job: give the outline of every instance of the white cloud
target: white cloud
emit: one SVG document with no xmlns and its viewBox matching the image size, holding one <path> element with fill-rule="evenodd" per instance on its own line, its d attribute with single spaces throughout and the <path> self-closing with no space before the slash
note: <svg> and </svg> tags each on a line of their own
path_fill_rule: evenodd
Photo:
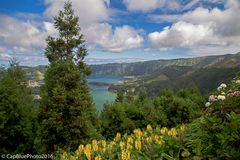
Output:
<svg viewBox="0 0 240 160">
<path fill-rule="evenodd" d="M 8 48 L 8 50 L 10 50 L 16 53 L 31 53 L 36 51 L 43 50 L 45 46 L 45 40 L 48 35 L 56 35 L 57 32 L 54 28 L 52 23 L 48 22 L 39 22 L 37 23 L 33 21 L 22 21 L 15 18 L 3 15 L 0 15 L 0 47 Z"/>
<path fill-rule="evenodd" d="M 104 51 L 105 50 L 111 52 L 121 52 L 129 49 L 136 48 L 137 48 L 141 46 L 143 42 L 143 38 L 138 31 L 133 28 L 129 26 L 117 27 L 113 30 L 112 26 L 107 23 L 102 23 L 100 24 L 95 24 L 90 26 L 84 30 L 83 30 L 86 36 L 86 40 L 88 44 L 94 46 L 92 47 L 98 46 L 102 47 Z"/>
<path fill-rule="evenodd" d="M 215 8 L 211 10 L 199 7 L 193 11 L 187 13 L 182 16 L 181 19 L 188 22 L 195 24 L 212 24 L 212 27 L 215 33 L 215 34 L 219 34 L 223 36 L 227 36 L 240 35 L 240 29 L 239 31 L 240 25 L 240 21 L 239 17 L 240 11 L 240 6 L 238 1 L 235 1 L 229 0 L 227 4 L 224 6 L 228 7 L 224 10 L 221 10 L 217 8 Z"/>
<path fill-rule="evenodd" d="M 55 28 L 53 23 L 47 22 L 43 22 L 43 24 L 45 31 L 46 32 L 50 35 L 53 36 L 57 36 L 58 34 L 58 30 Z"/>
<path fill-rule="evenodd" d="M 191 47 L 191 46 L 199 44 L 204 43 L 204 39 L 207 37 L 212 36 L 212 32 L 210 28 L 202 25 L 195 25 L 181 21 L 179 22 L 174 24 L 171 28 L 169 27 L 164 28 L 164 30 L 160 32 L 155 32 L 148 34 L 149 40 L 153 48 L 167 49 L 168 48 Z"/>
<path fill-rule="evenodd" d="M 82 27 L 86 25 L 93 23 L 104 21 L 109 19 L 109 14 L 110 14 L 108 9 L 107 6 L 109 6 L 110 2 L 109 0 L 71 0 L 73 8 L 75 13 L 79 18 L 79 19 L 81 26 Z M 45 0 L 45 4 L 48 6 L 44 13 L 46 16 L 51 17 L 55 16 L 58 14 L 59 10 L 63 8 L 65 0 Z"/>
<path fill-rule="evenodd" d="M 25 65 L 33 65 L 46 64 L 47 61 L 43 54 L 42 54 L 45 47 L 45 40 L 48 35 L 56 35 L 56 31 L 54 28 L 52 23 L 48 22 L 23 21 L 9 16 L 4 15 L 0 15 L 0 62 L 6 62 L 13 58 L 17 59 L 21 63 Z"/>
<path fill-rule="evenodd" d="M 29 52 L 34 50 L 35 49 L 39 49 L 44 47 L 44 42 L 45 36 L 41 31 L 36 25 L 29 21 L 23 22 L 8 16 L 0 15 L 0 46 L 9 47 L 7 48 L 12 49 L 17 52 Z"/>
<path fill-rule="evenodd" d="M 180 3 L 176 0 L 123 0 L 124 4 L 126 5 L 128 10 L 133 11 L 140 11 L 145 12 L 153 10 L 158 8 L 165 9 L 171 9 L 169 10 L 178 9 L 180 7 Z"/>
<path fill-rule="evenodd" d="M 163 50 L 174 48 L 186 48 L 190 49 L 191 54 L 199 54 L 204 51 L 210 54 L 215 54 L 219 50 L 220 52 L 224 51 L 229 53 L 230 51 L 235 52 L 239 51 L 240 47 L 240 21 L 239 17 L 240 11 L 240 6 L 239 1 L 232 0 L 228 0 L 225 4 L 225 8 L 222 10 L 217 8 L 209 9 L 199 7 L 180 16 L 178 21 L 162 30 L 162 31 L 150 33 L 148 36 L 152 48 Z"/>
<path fill-rule="evenodd" d="M 74 9 L 75 13 L 79 18 L 79 23 L 87 42 L 87 47 L 90 49 L 95 49 L 95 47 L 99 47 L 104 50 L 112 52 L 120 52 L 124 51 L 128 49 L 140 47 L 144 39 L 137 33 L 139 32 L 128 26 L 118 27 L 114 30 L 110 24 L 105 21 L 111 20 L 110 14 L 112 13 L 110 8 L 108 8 L 110 4 L 110 0 L 72 0 L 73 10 Z M 66 0 L 45 0 L 45 2 L 48 6 L 44 14 L 49 17 L 57 15 L 58 11 L 63 8 L 64 2 Z M 51 24 L 45 23 L 46 27 L 50 33 L 54 32 Z"/>
</svg>

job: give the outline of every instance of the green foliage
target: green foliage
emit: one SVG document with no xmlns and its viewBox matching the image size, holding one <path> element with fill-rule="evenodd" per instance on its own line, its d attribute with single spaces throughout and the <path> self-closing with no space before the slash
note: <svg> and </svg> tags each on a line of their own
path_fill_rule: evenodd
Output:
<svg viewBox="0 0 240 160">
<path fill-rule="evenodd" d="M 191 152 L 191 156 L 197 157 L 201 159 L 240 159 L 240 129 L 239 125 L 240 121 L 240 116 L 233 112 L 225 115 L 224 121 L 220 118 L 215 115 L 209 115 L 202 117 L 196 121 L 191 125 L 185 141 L 189 151 Z"/>
<path fill-rule="evenodd" d="M 84 63 L 84 59 L 87 53 L 83 43 L 83 35 L 79 33 L 78 19 L 75 15 L 74 17 L 71 2 L 66 2 L 63 11 L 60 11 L 58 16 L 54 18 L 55 22 L 54 21 L 55 26 L 59 31 L 59 38 L 48 37 L 47 42 L 46 55 L 50 63 L 45 74 L 45 84 L 42 88 L 41 93 L 42 100 L 40 106 L 40 112 L 39 116 L 40 126 L 39 135 L 36 141 L 39 152 L 45 153 L 53 152 L 60 148 L 75 150 L 79 143 L 83 143 L 94 137 L 98 136 L 95 126 L 97 122 L 95 110 L 92 103 L 92 100 L 86 79 L 86 77 L 90 72 L 89 67 Z"/>
<path fill-rule="evenodd" d="M 23 70 L 19 67 L 17 63 L 11 61 L 10 68 L 4 72 L 3 77 L 0 82 L 0 142 L 1 146 L 0 153 L 5 154 L 16 153 L 20 154 L 21 153 L 34 153 L 33 144 L 35 135 L 36 127 L 36 108 L 34 108 L 33 98 L 30 93 L 30 92 L 27 88 L 26 83 L 27 85 Z"/>
<path fill-rule="evenodd" d="M 149 98 L 146 93 L 147 92 L 142 91 L 136 96 L 131 96 L 128 94 L 122 97 L 120 102 L 119 100 L 112 104 L 106 104 L 100 116 L 102 123 L 102 134 L 107 138 L 112 138 L 117 132 L 124 133 L 130 133 L 133 129 L 138 128 L 142 128 L 147 125 L 150 124 L 154 126 L 159 125 L 161 126 L 174 127 L 182 123 L 188 123 L 201 115 L 202 106 L 204 105 L 204 100 L 199 91 L 195 86 L 191 86 L 174 94 L 172 92 L 165 90 L 161 91 L 159 96 L 153 98 Z"/>
<path fill-rule="evenodd" d="M 240 85 L 239 81 L 240 77 L 237 76 L 235 81 L 234 79 L 231 84 L 227 85 L 223 84 L 220 86 L 223 86 L 214 93 L 219 96 L 224 97 L 224 99 L 220 99 L 218 98 L 213 101 L 207 108 L 205 112 L 206 114 L 200 118 L 194 121 L 189 127 L 188 132 L 184 140 L 187 148 L 191 153 L 191 157 L 196 157 L 199 159 L 239 159 L 240 157 L 240 121 Z M 211 99 L 214 99 L 214 94 Z"/>
<path fill-rule="evenodd" d="M 117 95 L 116 100 L 115 98 L 115 102 L 123 102 L 124 98 L 124 96 L 122 92 L 118 92 Z"/>
<path fill-rule="evenodd" d="M 206 105 L 206 110 L 202 113 L 203 107 L 203 99 L 199 91 L 195 86 L 191 86 L 174 94 L 174 93 L 168 90 L 161 91 L 159 95 L 153 99 L 149 98 L 145 92 L 141 92 L 136 96 L 124 95 L 122 100 L 111 104 L 106 104 L 102 114 L 102 131 L 105 136 L 114 140 L 106 141 L 99 141 L 93 140 L 91 144 L 81 145 L 75 152 L 69 153 L 65 152 L 61 153 L 57 159 L 72 159 L 76 158 L 85 159 L 91 159 L 95 157 L 97 159 L 120 159 L 124 160 L 137 159 L 141 160 L 160 159 L 166 159 L 170 160 L 179 159 L 239 159 L 240 157 L 240 117 L 239 113 L 240 101 L 240 85 L 239 76 L 229 85 L 221 84 L 221 89 L 215 93 L 221 96 L 214 100 L 209 100 L 210 105 Z M 148 124 L 146 130 L 139 129 L 143 124 L 147 123 L 155 125 L 154 122 L 158 124 L 172 127 L 178 125 L 176 128 L 156 127 L 154 129 Z M 159 113 L 162 113 L 165 121 L 159 121 Z M 117 133 L 115 139 L 111 138 L 114 134 L 112 133 L 121 132 L 125 134 Z M 219 108 L 225 112 L 215 112 Z M 181 123 L 192 122 L 184 125 Z M 131 132 L 131 128 L 137 128 Z"/>
</svg>

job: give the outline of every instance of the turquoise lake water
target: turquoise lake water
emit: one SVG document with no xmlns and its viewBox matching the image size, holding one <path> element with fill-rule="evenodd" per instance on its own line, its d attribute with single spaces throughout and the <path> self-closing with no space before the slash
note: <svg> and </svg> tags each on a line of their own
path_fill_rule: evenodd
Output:
<svg viewBox="0 0 240 160">
<path fill-rule="evenodd" d="M 103 105 L 107 102 L 113 102 L 116 98 L 117 94 L 108 91 L 108 86 L 99 86 L 90 84 L 89 86 L 91 89 L 91 93 L 93 97 L 94 102 L 98 110 L 101 111 L 103 107 Z M 124 79 L 124 78 L 119 76 L 101 75 L 90 75 L 92 76 L 88 77 L 88 82 L 102 82 L 113 83 L 115 84 Z"/>
</svg>

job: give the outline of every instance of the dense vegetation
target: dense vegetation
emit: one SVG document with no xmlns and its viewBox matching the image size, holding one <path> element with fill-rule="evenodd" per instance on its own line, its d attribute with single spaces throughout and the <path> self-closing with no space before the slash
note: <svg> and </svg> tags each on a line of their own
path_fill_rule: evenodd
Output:
<svg viewBox="0 0 240 160">
<path fill-rule="evenodd" d="M 34 137 L 36 137 L 37 117 L 37 109 L 34 103 L 33 97 L 30 95 L 30 91 L 27 87 L 27 82 L 22 70 L 16 62 L 11 62 L 10 66 L 7 70 L 3 72 L 3 77 L 0 82 L 0 142 L 1 146 L 0 151 L 1 154 L 14 153 L 35 153 L 33 148 L 34 144 Z"/>
<path fill-rule="evenodd" d="M 174 127 L 181 123 L 188 123 L 201 115 L 202 108 L 204 105 L 204 100 L 199 91 L 195 86 L 189 86 L 188 88 L 178 91 L 175 95 L 173 92 L 166 90 L 161 91 L 157 97 L 151 98 L 147 96 L 146 92 L 142 91 L 136 96 L 130 95 L 126 95 L 118 94 L 118 96 L 115 103 L 111 104 L 106 104 L 100 116 L 102 124 L 101 130 L 103 135 L 107 138 L 112 138 L 117 132 L 124 133 L 130 133 L 133 129 L 138 128 L 142 128 L 149 124 L 155 127 L 156 126 Z"/>
<path fill-rule="evenodd" d="M 153 128 L 151 125 L 147 125 L 146 129 L 136 129 L 131 132 L 123 134 L 117 133 L 115 137 L 108 141 L 102 140 L 98 141 L 93 139 L 91 143 L 84 145 L 79 145 L 79 148 L 74 152 L 67 152 L 63 151 L 61 155 L 55 159 L 78 159 L 89 160 L 93 159 L 97 160 L 106 159 L 118 159 L 125 160 L 138 159 L 142 160 L 163 159 L 171 160 L 178 159 L 240 159 L 240 125 L 239 127 L 240 119 L 240 73 L 235 81 L 234 79 L 229 86 L 222 84 L 214 94 L 209 96 L 209 102 L 206 103 L 206 107 L 200 118 L 196 118 L 192 123 L 187 123 L 183 121 L 179 123 L 176 128 L 169 128 L 157 126 Z"/>
<path fill-rule="evenodd" d="M 84 46 L 83 36 L 79 33 L 78 18 L 74 16 L 71 3 L 67 2 L 64 8 L 55 19 L 55 26 L 59 31 L 59 38 L 49 37 L 47 41 L 46 55 L 50 63 L 45 72 L 44 84 L 41 88 L 41 98 L 35 99 L 31 95 L 33 91 L 28 87 L 26 75 L 23 68 L 13 61 L 8 69 L 1 69 L 0 86 L 0 150 L 1 154 L 44 154 L 49 153 L 54 155 L 53 159 L 85 159 L 89 160 L 114 159 L 128 160 L 133 159 L 227 159 L 240 159 L 240 72 L 229 85 L 221 84 L 216 91 L 206 95 L 208 99 L 203 96 L 197 86 L 190 83 L 183 89 L 177 88 L 177 93 L 167 89 L 161 90 L 155 88 L 159 94 L 151 97 L 144 88 L 138 92 L 119 92 L 115 102 L 106 104 L 102 112 L 97 114 L 93 105 L 86 79 L 90 72 L 89 67 L 83 62 L 87 52 Z M 163 69 L 165 77 L 159 73 L 158 78 L 162 79 L 172 77 L 170 70 L 177 75 L 186 72 L 190 68 L 182 66 L 179 70 L 170 68 Z M 202 69 L 200 73 L 208 72 L 211 74 L 215 73 L 218 80 L 225 76 L 225 71 L 219 73 L 212 69 L 210 73 L 208 68 Z M 42 74 L 36 71 L 35 75 L 42 80 Z M 236 74 L 239 69 L 234 70 L 230 67 L 231 71 Z M 207 77 L 203 83 L 211 83 Z M 178 82 L 186 82 L 180 78 Z M 217 79 L 213 79 L 214 83 L 218 83 Z M 197 61 L 198 65 L 204 61 Z"/>
</svg>

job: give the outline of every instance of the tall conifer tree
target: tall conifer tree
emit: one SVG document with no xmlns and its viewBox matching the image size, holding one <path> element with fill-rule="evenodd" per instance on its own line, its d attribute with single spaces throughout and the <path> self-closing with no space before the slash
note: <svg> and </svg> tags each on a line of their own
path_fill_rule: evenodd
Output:
<svg viewBox="0 0 240 160">
<path fill-rule="evenodd" d="M 45 74 L 45 84 L 42 88 L 42 101 L 40 107 L 40 114 L 39 118 L 41 127 L 40 132 L 40 141 L 43 151 L 53 152 L 56 151 L 57 147 L 67 149 L 76 149 L 79 143 L 81 143 L 96 135 L 95 125 L 96 119 L 95 110 L 93 106 L 92 100 L 86 79 L 86 76 L 90 74 L 90 69 L 83 60 L 87 54 L 87 51 L 84 45 L 83 35 L 80 32 L 80 28 L 78 22 L 78 17 L 74 15 L 71 2 L 65 2 L 64 10 L 60 11 L 57 17 L 54 18 L 54 23 L 55 27 L 59 32 L 59 36 L 55 38 L 49 36 L 47 39 L 47 46 L 45 52 L 45 54 L 50 63 Z"/>
<path fill-rule="evenodd" d="M 24 71 L 22 69 L 15 61 L 12 61 L 9 68 L 7 70 L 2 72 L 2 78 L 0 78 L 0 147 L 0 154 L 19 154 L 34 153 L 33 146 L 36 122 L 36 108 L 34 108 L 34 103 L 33 98 L 30 91 L 27 87 L 27 82 Z"/>
</svg>

